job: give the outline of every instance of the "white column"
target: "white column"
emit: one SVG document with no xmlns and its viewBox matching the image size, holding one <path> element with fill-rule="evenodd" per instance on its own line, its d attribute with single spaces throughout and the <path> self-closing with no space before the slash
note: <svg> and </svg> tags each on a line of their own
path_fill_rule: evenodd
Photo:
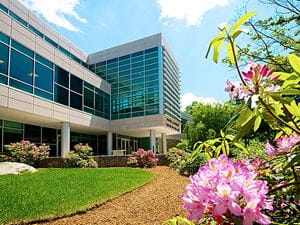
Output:
<svg viewBox="0 0 300 225">
<path fill-rule="evenodd" d="M 150 148 L 155 154 L 156 152 L 156 137 L 155 130 L 150 130 Z"/>
<path fill-rule="evenodd" d="M 61 155 L 62 157 L 70 151 L 70 124 L 67 122 L 62 122 L 61 125 Z"/>
<path fill-rule="evenodd" d="M 167 154 L 167 137 L 166 133 L 162 133 L 161 135 L 162 147 L 162 154 Z"/>
<path fill-rule="evenodd" d="M 107 155 L 112 155 L 112 147 L 113 143 L 111 142 L 113 142 L 112 137 L 112 132 L 107 132 Z"/>
</svg>

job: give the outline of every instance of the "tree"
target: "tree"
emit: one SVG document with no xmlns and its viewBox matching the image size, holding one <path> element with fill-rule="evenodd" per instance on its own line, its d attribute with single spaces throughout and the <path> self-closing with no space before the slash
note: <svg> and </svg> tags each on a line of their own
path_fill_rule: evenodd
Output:
<svg viewBox="0 0 300 225">
<path fill-rule="evenodd" d="M 288 62 L 287 55 L 290 54 L 300 55 L 300 4 L 299 0 L 257 0 L 268 7 L 270 12 L 275 11 L 270 17 L 263 19 L 252 19 L 245 24 L 252 31 L 248 36 L 251 41 L 247 41 L 247 45 L 243 46 L 241 42 L 237 44 L 238 55 L 237 56 L 240 60 L 241 64 L 246 64 L 249 59 L 253 60 L 260 63 L 267 64 L 272 67 L 277 71 L 292 72 L 292 69 Z M 223 62 L 232 66 L 233 65 L 228 58 L 224 58 Z M 247 6 L 245 6 L 239 11 L 246 11 Z"/>
<path fill-rule="evenodd" d="M 219 104 L 214 105 L 194 102 L 191 106 L 187 107 L 187 112 L 192 116 L 193 122 L 187 122 L 185 126 L 184 133 L 189 144 L 189 148 L 192 149 L 195 143 L 199 141 L 204 141 L 208 139 L 219 137 L 220 133 L 220 130 L 224 128 L 230 118 L 233 116 L 237 109 L 233 105 L 229 103 Z"/>
</svg>

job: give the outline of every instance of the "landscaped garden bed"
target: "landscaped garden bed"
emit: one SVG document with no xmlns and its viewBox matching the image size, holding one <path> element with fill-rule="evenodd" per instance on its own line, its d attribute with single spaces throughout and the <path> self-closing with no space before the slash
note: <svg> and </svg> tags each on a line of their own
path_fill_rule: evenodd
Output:
<svg viewBox="0 0 300 225">
<path fill-rule="evenodd" d="M 20 175 L 9 175 L 0 177 L 0 224 L 12 222 L 29 221 L 49 218 L 60 217 L 82 211 L 116 197 L 124 193 L 132 190 L 154 179 L 155 175 L 144 170 L 129 168 L 117 168 L 87 169 L 71 168 L 69 169 L 41 169 L 36 173 L 30 174 L 28 173 Z"/>
</svg>

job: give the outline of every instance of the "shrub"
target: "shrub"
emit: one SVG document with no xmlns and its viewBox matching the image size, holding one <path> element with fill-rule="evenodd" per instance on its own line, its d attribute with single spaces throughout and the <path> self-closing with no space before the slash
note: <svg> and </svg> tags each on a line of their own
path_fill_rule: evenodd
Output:
<svg viewBox="0 0 300 225">
<path fill-rule="evenodd" d="M 154 154 L 152 150 L 145 151 L 144 149 L 138 149 L 137 152 L 134 152 L 132 157 L 129 157 L 127 163 L 128 166 L 135 167 L 145 168 L 144 167 L 150 168 L 156 166 L 157 164 L 158 159 L 156 157 L 155 152 Z"/>
<path fill-rule="evenodd" d="M 93 154 L 93 149 L 87 144 L 83 145 L 81 142 L 80 144 L 76 144 L 74 147 L 74 150 L 69 152 L 69 153 L 64 156 L 64 163 L 65 167 L 70 168 L 76 167 L 85 168 L 96 168 L 98 167 L 98 163 L 92 158 L 91 158 Z"/>
<path fill-rule="evenodd" d="M 168 159 L 170 163 L 169 166 L 181 174 L 187 176 L 195 174 L 198 170 L 200 166 L 204 165 L 206 161 L 205 155 L 201 153 L 196 155 L 192 158 L 191 154 L 181 149 L 175 147 L 168 150 Z"/>
<path fill-rule="evenodd" d="M 50 147 L 47 145 L 36 146 L 34 143 L 30 143 L 30 141 L 28 141 L 22 140 L 21 142 L 13 143 L 4 146 L 6 151 L 7 151 L 7 159 L 14 162 L 19 162 L 28 164 L 32 166 L 37 167 L 39 164 L 39 162 L 45 159 L 49 156 L 49 153 Z"/>
</svg>

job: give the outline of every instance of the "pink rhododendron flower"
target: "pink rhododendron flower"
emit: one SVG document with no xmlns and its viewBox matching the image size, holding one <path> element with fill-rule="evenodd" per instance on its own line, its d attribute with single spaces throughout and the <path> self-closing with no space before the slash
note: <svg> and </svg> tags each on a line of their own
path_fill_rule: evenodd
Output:
<svg viewBox="0 0 300 225">
<path fill-rule="evenodd" d="M 280 86 L 272 84 L 271 83 L 267 89 L 268 92 L 276 92 L 280 91 Z"/>
<path fill-rule="evenodd" d="M 187 187 L 187 193 L 182 197 L 185 203 L 183 208 L 189 212 L 188 219 L 195 221 L 199 221 L 204 213 L 206 213 L 217 219 L 230 213 L 235 216 L 242 216 L 245 225 L 254 223 L 254 222 L 262 224 L 270 224 L 271 222 L 270 218 L 262 213 L 262 210 L 267 209 L 272 209 L 272 202 L 267 200 L 268 187 L 266 181 L 257 180 L 258 170 L 248 160 L 236 161 L 228 159 L 226 155 L 222 155 L 218 158 L 212 160 L 200 168 L 196 174 L 190 177 L 191 182 Z"/>
<path fill-rule="evenodd" d="M 266 151 L 267 155 L 271 157 L 276 155 L 280 153 L 289 153 L 294 146 L 300 142 L 300 136 L 295 134 L 293 134 L 289 136 L 288 137 L 284 136 L 280 138 L 275 141 L 276 147 L 271 145 L 269 142 L 267 142 L 266 147 Z"/>
<path fill-rule="evenodd" d="M 226 92 L 229 92 L 230 98 L 232 100 L 236 97 L 238 97 L 238 99 L 243 99 L 250 95 L 251 93 L 251 92 L 243 87 L 241 83 L 237 82 L 232 82 L 228 80 L 226 82 L 227 86 L 228 85 L 225 89 Z"/>
<path fill-rule="evenodd" d="M 242 74 L 245 82 L 246 83 L 232 82 L 228 80 L 226 82 L 227 86 L 225 89 L 225 91 L 230 93 L 230 98 L 233 99 L 236 97 L 239 99 L 249 99 L 253 95 L 261 93 L 264 90 L 268 92 L 276 92 L 280 91 L 280 86 L 274 84 L 271 82 L 278 79 L 280 75 L 271 76 L 275 72 L 271 69 L 270 71 L 266 65 L 261 65 L 254 62 L 250 61 Z"/>
</svg>

